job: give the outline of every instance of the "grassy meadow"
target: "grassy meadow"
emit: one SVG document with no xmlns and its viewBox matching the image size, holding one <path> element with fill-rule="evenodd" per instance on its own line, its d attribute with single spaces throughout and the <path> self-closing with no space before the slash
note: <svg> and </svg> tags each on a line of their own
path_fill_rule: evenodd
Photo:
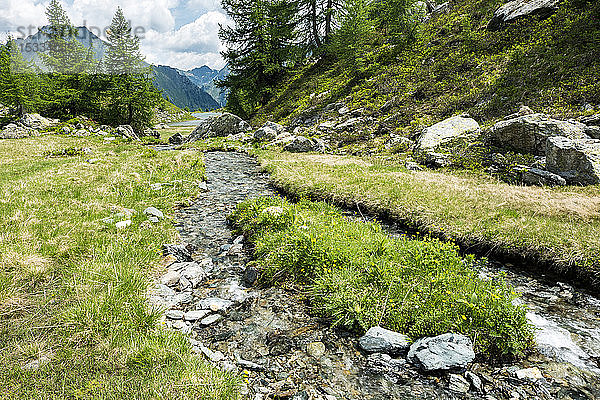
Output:
<svg viewBox="0 0 600 400">
<path fill-rule="evenodd" d="M 233 399 L 237 398 L 237 378 L 216 370 L 192 352 L 186 338 L 177 333 L 163 329 L 159 321 L 160 311 L 151 308 L 147 300 L 147 290 L 153 278 L 161 273 L 161 244 L 177 241 L 177 234 L 168 216 L 177 205 L 188 201 L 198 193 L 198 183 L 204 179 L 203 156 L 198 151 L 160 152 L 125 142 L 106 142 L 101 139 L 47 136 L 39 138 L 0 141 L 0 382 L 0 398 L 11 399 Z M 147 206 L 158 207 L 168 217 L 157 224 L 150 223 L 142 213 Z M 133 222 L 129 227 L 117 229 L 114 223 L 129 219 Z M 151 183 L 163 183 L 161 190 L 152 190 Z"/>
<path fill-rule="evenodd" d="M 395 219 L 416 230 L 460 243 L 468 252 L 476 250 L 534 261 L 541 266 L 561 275 L 572 277 L 596 290 L 600 279 L 600 190 L 597 186 L 556 188 L 515 186 L 503 183 L 489 176 L 463 171 L 427 171 L 411 172 L 400 166 L 376 159 L 345 156 L 282 153 L 266 151 L 257 151 L 262 164 L 271 174 L 276 185 L 299 197 L 325 199 L 351 207 L 361 206 L 363 211 L 369 211 Z"/>
</svg>

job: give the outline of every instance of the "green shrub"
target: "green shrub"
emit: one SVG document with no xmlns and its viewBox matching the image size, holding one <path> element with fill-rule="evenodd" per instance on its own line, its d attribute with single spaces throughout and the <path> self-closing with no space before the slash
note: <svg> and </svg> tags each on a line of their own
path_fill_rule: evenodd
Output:
<svg viewBox="0 0 600 400">
<path fill-rule="evenodd" d="M 516 296 L 502 276 L 489 280 L 479 279 L 477 269 L 478 261 L 471 257 L 461 258 L 457 245 L 433 239 L 417 240 L 404 236 L 397 238 L 390 237 L 378 223 L 367 223 L 345 219 L 339 210 L 325 203 L 303 201 L 295 206 L 280 198 L 263 197 L 240 204 L 230 218 L 239 232 L 246 234 L 255 246 L 256 263 L 261 271 L 261 282 L 272 284 L 293 282 L 305 287 L 315 313 L 329 319 L 335 325 L 362 332 L 374 325 L 381 325 L 406 334 L 413 338 L 436 335 L 451 331 L 464 333 L 472 338 L 478 351 L 489 357 L 516 357 L 522 355 L 531 343 L 532 334 L 526 320 L 524 307 L 511 304 Z M 281 207 L 277 218 L 266 217 L 268 207 Z"/>
</svg>

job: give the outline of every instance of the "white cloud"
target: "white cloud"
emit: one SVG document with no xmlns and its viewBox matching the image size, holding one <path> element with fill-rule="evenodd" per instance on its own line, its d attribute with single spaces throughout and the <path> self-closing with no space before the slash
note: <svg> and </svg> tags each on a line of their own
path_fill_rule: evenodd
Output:
<svg viewBox="0 0 600 400">
<path fill-rule="evenodd" d="M 62 4 L 74 25 L 80 26 L 85 23 L 88 27 L 103 29 L 109 25 L 118 5 L 122 8 L 127 19 L 131 21 L 133 28 L 142 28 L 145 33 L 142 38 L 141 49 L 148 62 L 174 66 L 187 69 L 206 64 L 214 68 L 222 67 L 224 63 L 219 53 L 223 48 L 218 37 L 219 24 L 228 24 L 228 18 L 221 9 L 219 0 L 107 0 L 103 1 L 93 0 L 62 0 Z M 44 13 L 49 0 L 0 0 L 0 8 L 2 12 L 0 19 L 0 29 L 3 33 L 9 30 L 18 38 L 23 34 L 34 34 L 38 29 L 26 27 L 38 27 L 48 24 Z M 177 28 L 175 15 L 185 15 L 187 21 L 193 21 Z M 18 33 L 16 27 L 23 27 Z M 199 15 L 194 19 L 194 14 Z"/>
</svg>

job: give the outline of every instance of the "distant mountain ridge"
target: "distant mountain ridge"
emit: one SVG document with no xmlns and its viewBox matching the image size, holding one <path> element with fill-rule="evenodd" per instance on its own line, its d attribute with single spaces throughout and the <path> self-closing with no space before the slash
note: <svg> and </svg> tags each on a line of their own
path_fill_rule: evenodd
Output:
<svg viewBox="0 0 600 400">
<path fill-rule="evenodd" d="M 216 86 L 216 83 L 220 80 L 224 79 L 229 73 L 228 67 L 226 66 L 219 70 L 214 70 L 205 65 L 205 66 L 200 67 L 185 71 L 178 69 L 179 73 L 185 76 L 196 85 L 211 95 L 221 106 L 225 106 L 226 104 L 227 91 Z"/>
<path fill-rule="evenodd" d="M 191 110 L 212 110 L 217 109 L 225 105 L 225 96 L 220 89 L 216 87 L 215 80 L 224 77 L 229 71 L 225 68 L 218 70 L 213 70 L 207 66 L 196 68 L 189 71 L 185 71 L 162 65 L 157 66 L 151 65 L 154 77 L 153 83 L 156 88 L 162 91 L 163 97 L 179 107 Z M 47 67 L 43 63 L 39 53 L 46 50 L 46 44 L 49 40 L 48 27 L 42 27 L 36 33 L 25 38 L 14 39 L 21 50 L 25 60 L 32 63 L 42 71 L 47 71 Z M 108 43 L 93 33 L 87 27 L 81 26 L 77 28 L 76 40 L 86 48 L 91 49 L 93 58 L 99 61 L 104 56 Z"/>
<path fill-rule="evenodd" d="M 154 82 L 155 86 L 161 89 L 164 97 L 177 106 L 181 108 L 187 108 L 192 111 L 199 110 L 214 110 L 222 107 L 211 95 L 203 90 L 176 69 L 168 66 L 159 65 L 157 66 L 152 66 L 154 74 Z"/>
</svg>

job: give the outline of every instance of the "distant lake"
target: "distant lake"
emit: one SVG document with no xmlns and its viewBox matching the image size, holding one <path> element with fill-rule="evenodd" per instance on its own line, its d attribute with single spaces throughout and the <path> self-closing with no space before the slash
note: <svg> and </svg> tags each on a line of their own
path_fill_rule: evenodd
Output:
<svg viewBox="0 0 600 400">
<path fill-rule="evenodd" d="M 216 116 L 221 114 L 217 112 L 193 112 L 195 113 L 190 113 L 197 119 L 191 120 L 171 123 L 167 124 L 172 127 L 191 126 L 196 126 L 198 125 L 205 120 L 211 117 Z"/>
</svg>

